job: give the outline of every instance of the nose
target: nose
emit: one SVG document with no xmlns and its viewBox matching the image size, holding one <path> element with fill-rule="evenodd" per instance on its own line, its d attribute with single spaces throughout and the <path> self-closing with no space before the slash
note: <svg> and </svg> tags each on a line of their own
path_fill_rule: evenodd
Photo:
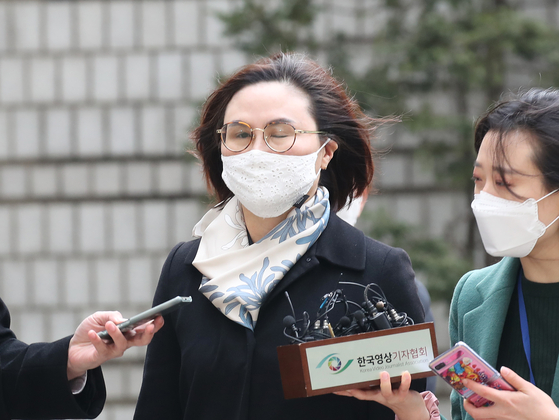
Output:
<svg viewBox="0 0 559 420">
<path fill-rule="evenodd" d="M 491 179 L 487 179 L 485 182 L 481 191 L 485 192 L 494 196 L 498 196 L 498 194 L 495 187 L 494 181 Z"/>
<path fill-rule="evenodd" d="M 264 129 L 258 128 L 253 128 L 252 131 L 253 135 L 252 148 L 254 150 L 268 151 L 269 150 L 264 138 Z"/>
</svg>

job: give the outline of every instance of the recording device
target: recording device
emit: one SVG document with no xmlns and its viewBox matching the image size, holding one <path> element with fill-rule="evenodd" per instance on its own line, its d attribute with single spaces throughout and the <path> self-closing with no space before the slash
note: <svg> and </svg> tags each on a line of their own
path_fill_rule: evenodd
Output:
<svg viewBox="0 0 559 420">
<path fill-rule="evenodd" d="M 506 390 L 510 391 L 515 390 L 498 372 L 465 343 L 460 341 L 453 347 L 432 360 L 429 364 L 430 369 L 443 379 L 449 384 L 464 398 L 468 400 L 477 407 L 493 405 L 492 402 L 480 396 L 464 386 L 462 379 L 469 379 L 500 390 Z"/>
<path fill-rule="evenodd" d="M 428 364 L 437 354 L 436 338 L 433 322 L 414 325 L 414 321 L 404 313 L 399 311 L 389 302 L 380 286 L 374 282 L 366 285 L 340 281 L 336 289 L 325 295 L 317 302 L 318 309 L 310 313 L 304 310 L 298 319 L 289 295 L 285 292 L 292 313 L 283 318 L 283 332 L 291 343 L 277 347 L 284 397 L 288 399 L 315 396 L 348 389 L 363 388 L 380 385 L 380 373 L 384 371 L 389 373 L 392 381 L 397 381 L 404 371 L 408 371 L 413 379 L 434 376 Z"/>
<path fill-rule="evenodd" d="M 164 315 L 179 308 L 183 304 L 192 302 L 192 297 L 184 297 L 178 296 L 165 302 L 141 313 L 132 317 L 129 319 L 117 325 L 121 332 L 124 333 L 131 330 L 140 325 L 147 323 L 160 315 Z M 104 340 L 108 341 L 112 341 L 112 339 L 108 332 L 105 330 L 98 333 L 98 336 Z"/>
<path fill-rule="evenodd" d="M 358 303 L 347 299 L 342 289 L 337 289 L 323 296 L 314 319 L 312 319 L 308 312 L 304 311 L 301 318 L 297 319 L 294 308 L 288 293 L 284 292 L 291 308 L 292 314 L 283 318 L 284 335 L 289 338 L 291 343 L 304 343 L 331 338 L 341 337 L 364 332 L 378 331 L 393 328 L 413 325 L 414 321 L 403 312 L 398 312 L 388 301 L 380 286 L 375 283 L 364 285 L 352 282 L 339 282 L 339 284 L 349 287 L 363 287 L 363 303 Z M 342 315 L 337 317 L 336 321 L 331 320 L 335 312 L 340 313 L 340 307 Z"/>
</svg>

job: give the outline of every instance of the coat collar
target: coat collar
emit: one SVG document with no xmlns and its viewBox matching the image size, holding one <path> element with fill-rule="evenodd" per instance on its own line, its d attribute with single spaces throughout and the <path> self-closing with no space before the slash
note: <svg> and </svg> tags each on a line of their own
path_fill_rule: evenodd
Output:
<svg viewBox="0 0 559 420">
<path fill-rule="evenodd" d="M 516 283 L 518 270 L 520 265 L 519 259 L 513 258 L 504 258 L 502 261 L 481 271 L 482 277 L 475 287 L 478 295 L 475 299 L 479 300 L 475 308 L 464 314 L 463 338 L 466 343 L 474 343 L 479 352 L 483 353 L 486 361 L 494 367 L 497 361 L 500 340 L 511 297 Z"/>
<path fill-rule="evenodd" d="M 505 257 L 501 262 L 485 269 L 483 279 L 476 284 L 476 289 L 482 302 L 479 306 L 464 315 L 464 341 L 468 343 L 475 343 L 478 350 L 482 353 L 489 364 L 496 366 L 500 342 L 506 316 L 513 292 L 517 282 L 520 259 Z M 559 405 L 559 359 L 555 366 L 555 373 L 551 396 L 555 403 Z M 482 328 L 475 328 L 481 319 Z"/>
<path fill-rule="evenodd" d="M 364 270 L 366 262 L 365 235 L 359 230 L 348 224 L 340 218 L 332 210 L 327 228 L 324 231 L 316 244 L 316 257 L 321 258 L 341 267 L 357 270 Z"/>
<path fill-rule="evenodd" d="M 510 301 L 510 295 L 503 299 L 503 291 L 512 291 L 517 281 L 518 271 L 520 267 L 520 260 L 516 258 L 504 257 L 500 262 L 484 270 L 484 276 L 477 284 L 476 289 L 483 300 L 495 299 L 499 302 L 506 303 L 508 309 L 508 301 Z"/>
<path fill-rule="evenodd" d="M 330 217 L 326 228 L 315 245 L 308 250 L 305 256 L 320 258 L 327 260 L 333 264 L 346 268 L 350 268 L 356 270 L 364 270 L 366 261 L 365 240 L 363 232 L 351 226 L 338 217 L 335 212 L 331 211 Z M 184 260 L 186 264 L 191 264 L 196 256 L 200 239 L 198 237 L 196 246 L 192 246 L 187 253 Z M 332 244 L 336 244 L 335 248 Z"/>
</svg>

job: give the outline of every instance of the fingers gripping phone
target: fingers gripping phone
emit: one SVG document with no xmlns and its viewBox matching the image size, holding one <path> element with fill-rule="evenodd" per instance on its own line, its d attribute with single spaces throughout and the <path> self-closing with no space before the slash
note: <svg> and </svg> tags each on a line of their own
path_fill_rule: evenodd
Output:
<svg viewBox="0 0 559 420">
<path fill-rule="evenodd" d="M 485 361 L 472 349 L 465 343 L 460 341 L 453 347 L 435 358 L 429 365 L 431 370 L 452 386 L 462 397 L 468 400 L 477 407 L 493 405 L 492 402 L 478 395 L 463 385 L 462 379 L 469 379 L 490 386 L 495 389 L 513 391 L 515 390 L 494 368 Z"/>
<path fill-rule="evenodd" d="M 178 296 L 143 312 L 134 316 L 116 326 L 124 333 L 131 330 L 140 325 L 147 323 L 160 315 L 164 315 L 179 308 L 183 304 L 192 302 L 192 297 L 184 297 Z M 112 341 L 112 339 L 107 331 L 105 330 L 98 333 L 99 337 L 105 340 Z"/>
</svg>

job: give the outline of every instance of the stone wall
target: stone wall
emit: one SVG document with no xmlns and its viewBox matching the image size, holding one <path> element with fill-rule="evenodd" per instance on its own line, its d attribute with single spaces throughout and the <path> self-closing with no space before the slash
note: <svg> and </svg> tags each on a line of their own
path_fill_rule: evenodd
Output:
<svg viewBox="0 0 559 420">
<path fill-rule="evenodd" d="M 204 211 L 205 187 L 197 164 L 184 158 L 188 131 L 196 117 L 197 107 L 216 83 L 217 74 L 227 74 L 246 62 L 246 58 L 221 37 L 222 28 L 214 12 L 230 8 L 228 1 L 17 1 L 0 1 L 0 295 L 12 311 L 13 329 L 22 341 L 50 341 L 72 333 L 82 318 L 97 310 L 120 310 L 126 317 L 149 308 L 165 256 L 175 243 L 191 239 L 191 229 Z M 132 349 L 121 359 L 108 363 L 104 368 L 109 398 L 101 419 L 112 420 L 131 419 L 141 380 L 144 349 Z"/>
<path fill-rule="evenodd" d="M 222 26 L 215 12 L 231 10 L 239 1 L 215 0 L 92 0 L 58 1 L 0 0 L 0 295 L 12 311 L 13 329 L 22 341 L 50 341 L 72 333 L 82 318 L 97 310 L 120 310 L 126 317 L 149 307 L 162 263 L 174 243 L 191 239 L 190 230 L 206 209 L 205 187 L 197 164 L 184 156 L 188 131 L 196 119 L 198 107 L 221 75 L 227 75 L 251 58 L 232 48 L 231 41 L 222 35 Z M 377 161 L 377 185 L 384 193 L 368 200 L 369 209 L 386 207 L 401 220 L 426 226 L 432 234 L 443 234 L 469 207 L 460 193 L 438 190 L 432 171 L 423 167 L 412 152 L 418 140 L 394 130 L 379 141 L 379 146 L 400 150 Z M 141 380 L 144 349 L 132 349 L 121 359 L 107 363 L 104 369 L 109 395 L 101 420 L 131 419 Z M 368 0 L 324 0 L 317 2 L 322 8 L 313 29 L 318 37 L 327 37 L 333 30 L 369 36 L 382 19 L 375 8 L 376 3 Z M 355 67 L 364 66 L 368 56 L 355 50 Z M 550 10 L 546 2 L 539 2 L 535 12 Z M 447 99 L 442 95 L 433 101 L 445 108 Z"/>
</svg>

